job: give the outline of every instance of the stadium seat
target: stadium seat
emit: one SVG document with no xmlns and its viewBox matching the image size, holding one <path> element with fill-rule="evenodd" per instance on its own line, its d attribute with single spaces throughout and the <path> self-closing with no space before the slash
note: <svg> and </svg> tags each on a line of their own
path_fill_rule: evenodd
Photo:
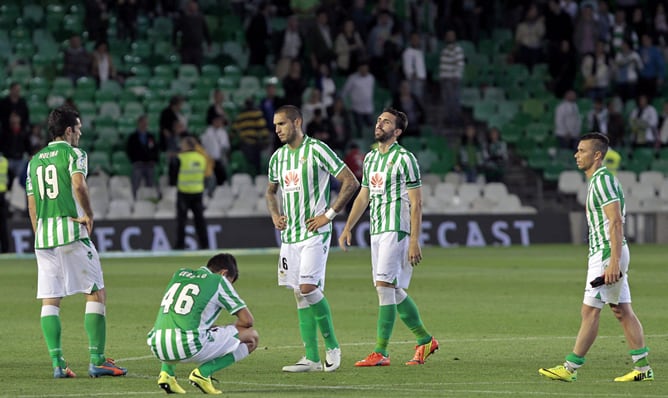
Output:
<svg viewBox="0 0 668 398">
<path fill-rule="evenodd" d="M 113 118 L 118 119 L 121 115 L 121 110 L 119 104 L 116 102 L 107 101 L 109 102 L 104 102 L 99 105 L 98 110 L 98 115 L 100 116 Z"/>
<path fill-rule="evenodd" d="M 583 177 L 583 173 L 579 171 L 573 170 L 565 170 L 560 173 L 559 178 L 557 184 L 558 192 L 566 194 L 576 194 L 584 186 L 586 186 Z"/>
<path fill-rule="evenodd" d="M 509 194 L 506 185 L 501 182 L 491 182 L 487 183 L 483 186 L 482 195 L 483 197 L 494 200 L 501 198 Z"/>
<path fill-rule="evenodd" d="M 134 202 L 134 203 L 131 215 L 131 218 L 136 219 L 150 219 L 154 218 L 155 213 L 156 209 L 156 205 L 152 202 L 148 200 L 138 200 Z"/>
<path fill-rule="evenodd" d="M 112 199 L 109 203 L 109 208 L 107 214 L 107 219 L 111 220 L 124 219 L 131 218 L 132 214 L 132 208 L 131 201 L 126 199 L 116 198 L 118 199 Z"/>
<path fill-rule="evenodd" d="M 545 113 L 545 104 L 542 100 L 538 99 L 527 99 L 522 102 L 521 111 L 531 116 L 533 120 L 537 121 L 541 119 Z"/>
<path fill-rule="evenodd" d="M 195 84 L 199 78 L 199 72 L 197 66 L 189 64 L 181 64 L 178 69 L 178 78 L 179 80 L 188 82 L 191 85 Z"/>
<path fill-rule="evenodd" d="M 89 172 L 93 173 L 102 172 L 109 173 L 111 170 L 111 165 L 109 156 L 107 152 L 103 151 L 92 151 L 88 153 Z"/>
</svg>

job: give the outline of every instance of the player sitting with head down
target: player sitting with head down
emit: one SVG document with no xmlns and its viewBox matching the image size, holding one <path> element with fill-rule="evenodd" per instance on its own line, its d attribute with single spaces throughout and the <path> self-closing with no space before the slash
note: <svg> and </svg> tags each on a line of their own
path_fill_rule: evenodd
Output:
<svg viewBox="0 0 668 398">
<path fill-rule="evenodd" d="M 205 266 L 198 269 L 181 268 L 172 277 L 163 296 L 154 326 L 148 335 L 147 342 L 155 356 L 163 362 L 157 384 L 168 393 L 177 393 L 184 394 L 185 390 L 178 384 L 175 375 L 175 364 L 180 363 L 193 363 L 198 365 L 189 375 L 189 382 L 206 394 L 222 394 L 212 383 L 212 374 L 229 366 L 243 359 L 256 349 L 259 338 L 257 331 L 253 327 L 254 318 L 232 285 L 239 277 L 236 260 L 231 254 L 222 253 L 212 257 Z M 218 327 L 213 324 L 222 309 L 238 318 L 234 324 Z"/>
</svg>

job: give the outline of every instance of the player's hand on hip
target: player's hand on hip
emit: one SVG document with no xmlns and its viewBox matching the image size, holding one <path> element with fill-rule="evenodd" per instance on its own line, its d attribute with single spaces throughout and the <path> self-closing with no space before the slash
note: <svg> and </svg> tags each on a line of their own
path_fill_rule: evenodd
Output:
<svg viewBox="0 0 668 398">
<path fill-rule="evenodd" d="M 93 219 L 85 215 L 82 216 L 77 218 L 71 218 L 72 221 L 80 224 L 85 225 L 86 228 L 89 235 L 93 234 L 92 233 L 93 225 Z"/>
<path fill-rule="evenodd" d="M 338 240 L 339 246 L 343 251 L 347 251 L 347 246 L 351 246 L 351 234 L 350 230 L 344 229 L 341 233 Z"/>
<path fill-rule="evenodd" d="M 287 216 L 283 215 L 279 215 L 277 216 L 272 216 L 272 220 L 276 229 L 279 230 L 284 230 L 287 226 Z"/>
<path fill-rule="evenodd" d="M 330 222 L 330 219 L 326 217 L 324 213 L 317 216 L 310 218 L 306 220 L 306 224 L 308 231 L 313 232 L 317 231 L 319 228 L 325 225 Z"/>
</svg>

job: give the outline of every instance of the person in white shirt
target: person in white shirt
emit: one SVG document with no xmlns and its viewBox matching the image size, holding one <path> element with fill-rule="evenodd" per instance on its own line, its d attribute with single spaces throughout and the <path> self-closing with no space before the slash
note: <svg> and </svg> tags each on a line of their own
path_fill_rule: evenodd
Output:
<svg viewBox="0 0 668 398">
<path fill-rule="evenodd" d="M 231 146 L 228 133 L 225 127 L 224 120 L 221 115 L 214 115 L 211 119 L 210 123 L 201 137 L 202 145 L 210 158 L 214 161 L 214 174 L 206 180 L 206 189 L 209 196 L 213 195 L 216 186 L 223 184 L 227 180 L 226 168 L 228 161 L 228 157 Z"/>
<path fill-rule="evenodd" d="M 410 38 L 410 46 L 405 49 L 402 55 L 403 70 L 405 78 L 409 83 L 411 93 L 417 97 L 421 102 L 424 101 L 424 88 L 426 77 L 425 55 L 421 47 L 421 35 L 417 32 L 412 32 Z"/>
<path fill-rule="evenodd" d="M 576 94 L 574 90 L 570 90 L 565 93 L 563 101 L 557 107 L 555 113 L 555 124 L 554 133 L 561 148 L 571 149 L 575 149 L 581 130 L 582 119 L 576 101 Z"/>
<path fill-rule="evenodd" d="M 640 95 L 637 99 L 637 107 L 633 109 L 629 117 L 629 123 L 631 127 L 632 140 L 633 146 L 643 146 L 654 147 L 657 139 L 659 122 L 658 114 L 654 106 L 649 103 L 646 95 Z"/>
<path fill-rule="evenodd" d="M 349 100 L 350 105 L 350 109 L 353 114 L 353 120 L 358 133 L 364 132 L 364 128 L 369 128 L 373 126 L 373 116 L 374 108 L 373 95 L 375 83 L 375 78 L 369 71 L 369 64 L 362 61 L 358 67 L 358 71 L 348 77 L 341 92 L 341 98 Z"/>
</svg>

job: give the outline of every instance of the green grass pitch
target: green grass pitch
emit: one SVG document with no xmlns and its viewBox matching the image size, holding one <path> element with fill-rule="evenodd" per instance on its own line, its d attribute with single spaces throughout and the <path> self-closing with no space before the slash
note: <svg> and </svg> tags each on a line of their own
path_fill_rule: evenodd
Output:
<svg viewBox="0 0 668 398">
<path fill-rule="evenodd" d="M 622 330 L 608 309 L 604 309 L 599 336 L 576 383 L 553 382 L 538 376 L 537 368 L 558 365 L 571 349 L 577 332 L 586 264 L 586 246 L 552 245 L 548 246 L 424 249 L 424 261 L 416 268 L 409 293 L 415 299 L 427 328 L 439 339 L 442 348 L 421 367 L 407 367 L 402 364 L 413 356 L 414 339 L 398 319 L 390 345 L 391 367 L 355 368 L 353 364 L 374 349 L 377 298 L 371 282 L 369 250 L 359 249 L 346 253 L 334 249 L 329 257 L 326 290 L 333 312 L 335 328 L 343 350 L 342 367 L 334 373 L 282 374 L 281 367 L 297 360 L 303 353 L 298 333 L 293 293 L 276 285 L 276 252 L 236 252 L 241 275 L 236 287 L 254 314 L 260 337 L 260 348 L 243 361 L 213 375 L 220 380 L 219 388 L 228 396 L 251 397 L 584 397 L 668 397 L 668 332 L 666 247 L 632 245 L 630 279 L 636 312 L 643 323 L 656 378 L 654 382 L 618 384 L 611 379 L 630 370 L 631 364 Z M 138 258 L 121 255 L 103 259 L 108 297 L 108 323 L 107 354 L 129 369 L 127 377 L 94 379 L 87 378 L 87 342 L 83 327 L 84 297 L 76 296 L 64 300 L 62 309 L 64 354 L 79 379 L 52 380 L 52 371 L 39 325 L 40 302 L 35 299 L 36 267 L 34 259 L 0 258 L 0 397 L 153 397 L 165 394 L 156 385 L 159 363 L 152 357 L 144 339 L 147 331 L 151 328 L 165 284 L 178 267 L 203 265 L 207 255 Z M 202 394 L 186 382 L 191 366 L 177 366 L 177 376 L 190 395 Z M 224 314 L 218 324 L 228 323 L 233 319 Z"/>
</svg>

